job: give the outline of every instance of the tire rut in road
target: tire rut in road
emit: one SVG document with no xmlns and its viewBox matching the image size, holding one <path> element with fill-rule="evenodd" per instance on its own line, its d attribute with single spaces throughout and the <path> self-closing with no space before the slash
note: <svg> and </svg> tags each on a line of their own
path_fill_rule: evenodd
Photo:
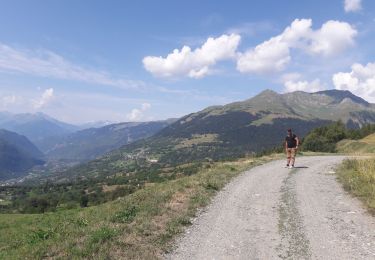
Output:
<svg viewBox="0 0 375 260">
<path fill-rule="evenodd" d="M 303 219 L 298 209 L 298 202 L 295 186 L 295 179 L 294 177 L 297 172 L 297 169 L 293 169 L 284 180 L 280 191 L 281 195 L 278 213 L 279 211 L 279 221 L 278 226 L 281 237 L 281 242 L 277 250 L 280 252 L 279 257 L 283 259 L 311 259 L 311 251 L 309 241 L 305 234 Z"/>
</svg>

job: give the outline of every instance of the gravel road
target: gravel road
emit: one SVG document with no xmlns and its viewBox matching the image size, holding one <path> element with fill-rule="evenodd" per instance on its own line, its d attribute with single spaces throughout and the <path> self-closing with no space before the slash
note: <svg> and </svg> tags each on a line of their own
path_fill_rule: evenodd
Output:
<svg viewBox="0 0 375 260">
<path fill-rule="evenodd" d="M 232 181 L 215 197 L 210 205 L 195 219 L 193 224 L 177 242 L 175 250 L 165 258 L 169 259 L 305 259 L 375 259 L 375 218 L 369 215 L 358 200 L 346 193 L 337 182 L 333 168 L 345 158 L 340 156 L 297 157 L 297 169 L 283 169 L 284 161 L 274 161 L 247 171 Z"/>
</svg>

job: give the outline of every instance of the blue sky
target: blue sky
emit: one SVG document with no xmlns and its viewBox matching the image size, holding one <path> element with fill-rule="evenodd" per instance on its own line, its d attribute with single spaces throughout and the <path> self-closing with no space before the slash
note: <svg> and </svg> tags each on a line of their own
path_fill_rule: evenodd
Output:
<svg viewBox="0 0 375 260">
<path fill-rule="evenodd" d="M 119 121 L 142 121 L 178 117 L 207 107 L 247 99 L 268 88 L 281 93 L 298 90 L 313 91 L 335 88 L 348 90 L 370 101 L 375 102 L 375 51 L 374 47 L 375 14 L 375 2 L 370 0 L 290 1 L 267 0 L 257 1 L 227 1 L 223 4 L 216 1 L 64 1 L 9 1 L 0 1 L 0 110 L 15 112 L 44 112 L 63 121 L 78 123 L 102 120 Z"/>
</svg>

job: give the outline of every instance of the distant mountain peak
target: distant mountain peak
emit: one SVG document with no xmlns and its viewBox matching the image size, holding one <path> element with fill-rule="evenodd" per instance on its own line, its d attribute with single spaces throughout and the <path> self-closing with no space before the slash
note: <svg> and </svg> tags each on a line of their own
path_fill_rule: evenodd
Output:
<svg viewBox="0 0 375 260">
<path fill-rule="evenodd" d="M 258 94 L 257 96 L 269 96 L 267 95 L 277 96 L 280 94 L 275 91 L 270 89 L 267 89 L 263 91 Z"/>
<path fill-rule="evenodd" d="M 50 116 L 41 112 L 33 113 L 22 113 L 16 114 L 5 112 L 0 112 L 0 127 L 7 130 L 12 131 L 25 136 L 32 141 L 35 142 L 42 139 L 47 137 L 69 133 L 76 131 L 79 127 L 66 123 L 65 123 L 53 118 Z"/>
<path fill-rule="evenodd" d="M 340 103 L 344 101 L 344 100 L 348 101 L 348 99 L 352 100 L 354 103 L 358 103 L 367 106 L 371 104 L 362 98 L 355 95 L 349 91 L 347 90 L 342 90 L 332 89 L 330 90 L 326 90 L 313 93 L 314 94 L 323 94 L 332 98 L 338 103 Z"/>
</svg>

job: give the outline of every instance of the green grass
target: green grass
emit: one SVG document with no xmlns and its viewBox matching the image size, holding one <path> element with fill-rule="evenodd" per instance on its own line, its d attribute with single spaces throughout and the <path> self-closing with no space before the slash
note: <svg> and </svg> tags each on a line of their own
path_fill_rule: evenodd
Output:
<svg viewBox="0 0 375 260">
<path fill-rule="evenodd" d="M 183 231 L 185 226 L 190 224 L 190 220 L 196 213 L 197 209 L 208 204 L 212 196 L 234 177 L 244 170 L 279 156 L 268 156 L 268 157 L 245 159 L 233 162 L 223 162 L 206 165 L 196 174 L 167 182 L 152 184 L 128 196 L 97 206 L 81 209 L 66 210 L 42 214 L 1 214 L 0 219 L 0 259 L 19 259 L 54 258 L 70 259 L 74 258 L 117 259 L 154 259 L 159 258 L 169 249 L 174 237 Z"/>
<path fill-rule="evenodd" d="M 375 214 L 375 158 L 368 158 L 366 159 L 349 159 L 344 161 L 342 165 L 338 169 L 338 176 L 339 180 L 343 183 L 344 188 L 364 202 L 364 204 L 368 207 L 369 211 Z"/>
</svg>

